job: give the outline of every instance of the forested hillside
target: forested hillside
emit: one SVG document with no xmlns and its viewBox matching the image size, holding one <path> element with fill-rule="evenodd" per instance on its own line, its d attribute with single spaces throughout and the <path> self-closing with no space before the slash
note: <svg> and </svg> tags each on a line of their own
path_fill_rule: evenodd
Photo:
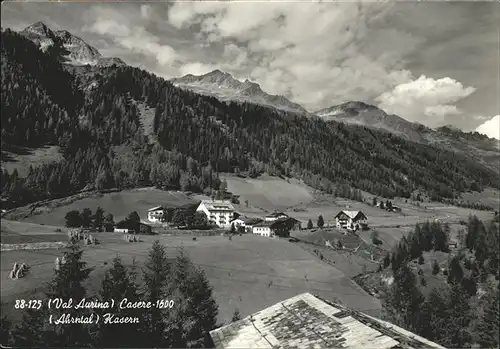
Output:
<svg viewBox="0 0 500 349">
<path fill-rule="evenodd" d="M 498 348 L 499 338 L 499 227 L 494 221 L 485 224 L 476 217 L 470 216 L 467 226 L 467 232 L 461 233 L 458 251 L 449 251 L 448 246 L 449 226 L 441 226 L 439 222 L 420 224 L 407 237 L 403 237 L 395 248 L 384 260 L 383 267 L 392 270 L 393 281 L 383 294 L 382 301 L 384 312 L 388 320 L 411 331 L 448 348 L 464 348 L 468 347 L 491 348 Z M 432 250 L 448 253 L 448 261 L 440 264 L 434 259 L 432 263 L 432 276 L 424 273 L 425 265 L 431 261 L 424 261 L 423 254 Z M 427 280 L 431 281 L 438 280 L 433 286 L 427 285 Z M 498 214 L 494 219 L 498 221 Z"/>
<path fill-rule="evenodd" d="M 57 53 L 50 50 L 46 53 L 42 52 L 30 41 L 10 32 L 2 33 L 1 64 L 2 87 L 1 100 L 2 123 L 1 130 L 2 149 L 9 146 L 29 146 L 34 147 L 46 144 L 55 144 L 60 142 L 68 132 L 75 129 L 76 118 L 74 117 L 83 100 L 80 92 L 73 85 L 73 77 L 68 73 L 62 70 L 57 58 Z"/>
<path fill-rule="evenodd" d="M 253 177 L 264 171 L 278 175 L 294 176 L 317 188 L 332 191 L 336 184 L 345 184 L 386 197 L 398 195 L 408 197 L 413 190 L 425 191 L 437 198 L 451 198 L 461 191 L 484 186 L 499 187 L 496 173 L 467 157 L 437 148 L 407 141 L 390 134 L 375 131 L 367 128 L 303 117 L 252 104 L 226 103 L 177 88 L 167 81 L 137 68 L 119 67 L 70 69 L 71 74 L 49 53 L 41 53 L 32 42 L 7 29 L 2 35 L 2 127 L 2 146 L 38 146 L 44 144 L 60 144 L 64 153 L 65 161 L 31 169 L 26 179 L 15 173 L 2 172 L 2 195 L 19 204 L 65 195 L 84 189 L 124 188 L 148 185 L 194 191 L 217 189 L 220 182 L 216 173 L 223 172 L 246 171 Z M 155 109 L 154 130 L 156 140 L 152 143 L 143 133 L 137 100 Z M 117 151 L 125 145 L 130 152 Z"/>
</svg>

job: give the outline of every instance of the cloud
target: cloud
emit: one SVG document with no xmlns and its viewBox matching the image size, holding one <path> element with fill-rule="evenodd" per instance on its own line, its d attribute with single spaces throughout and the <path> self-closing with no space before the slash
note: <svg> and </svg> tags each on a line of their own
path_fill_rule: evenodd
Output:
<svg viewBox="0 0 500 349">
<path fill-rule="evenodd" d="M 119 37 L 125 37 L 130 35 L 130 29 L 125 25 L 113 20 L 103 19 L 105 18 L 99 18 L 93 23 L 89 26 L 84 28 L 85 31 L 93 32 L 102 35 L 109 35 Z"/>
<path fill-rule="evenodd" d="M 60 4 L 48 6 L 38 2 L 2 2 L 2 26 L 20 29 L 40 20 L 55 28 L 66 29 L 95 46 L 105 55 L 119 57 L 132 65 L 141 65 L 160 76 L 171 77 L 191 73 L 203 73 L 212 68 L 219 68 L 239 78 L 247 78 L 260 84 L 266 92 L 284 95 L 312 111 L 351 100 L 362 100 L 368 103 L 376 103 L 376 97 L 393 95 L 397 86 L 415 82 L 421 75 L 438 80 L 447 77 L 466 86 L 474 86 L 478 92 L 453 102 L 431 100 L 432 94 L 413 101 L 410 106 L 400 101 L 393 110 L 412 120 L 427 123 L 445 117 L 445 122 L 470 130 L 488 120 L 475 118 L 468 115 L 496 115 L 498 108 L 498 26 L 500 11 L 496 2 L 393 2 L 345 1 L 341 2 L 227 1 L 193 2 L 96 4 Z M 396 110 L 397 105 L 405 106 Z"/>
<path fill-rule="evenodd" d="M 135 53 L 139 53 L 148 56 L 154 57 L 160 66 L 170 66 L 176 63 L 179 58 L 178 54 L 171 46 L 161 43 L 159 37 L 150 33 L 146 30 L 145 26 L 140 23 L 134 23 L 127 17 L 111 9 L 103 7 L 94 7 L 85 15 L 90 21 L 81 29 L 84 31 L 109 36 L 118 45 Z M 148 18 L 150 15 L 150 9 L 148 5 L 141 5 L 140 10 L 141 18 Z"/>
<path fill-rule="evenodd" d="M 189 63 L 182 66 L 181 66 L 180 70 L 180 74 L 181 76 L 189 74 L 196 75 L 203 75 L 212 71 L 218 68 L 218 65 L 206 64 L 199 62 L 192 62 L 194 63 Z"/>
<path fill-rule="evenodd" d="M 493 138 L 500 139 L 500 115 L 497 115 L 485 122 L 478 127 L 477 127 L 475 131 L 486 135 L 491 138 Z"/>
<path fill-rule="evenodd" d="M 236 72 L 244 65 L 250 78 L 256 80 L 266 92 L 284 95 L 312 110 L 351 100 L 370 100 L 399 84 L 410 81 L 411 73 L 403 68 L 403 63 L 421 41 L 406 32 L 389 28 L 374 30 L 384 25 L 386 15 L 394 8 L 392 3 L 286 3 L 277 1 L 256 3 L 240 2 L 176 2 L 169 9 L 169 23 L 179 29 L 197 30 L 198 37 L 213 44 L 230 42 L 247 49 L 246 55 L 242 54 L 236 59 L 223 55 L 219 59 L 220 66 L 232 73 Z M 392 46 L 388 47 L 387 36 Z"/>
<path fill-rule="evenodd" d="M 151 15 L 152 11 L 152 9 L 150 5 L 141 5 L 140 7 L 141 17 L 147 19 L 149 19 Z"/>
<path fill-rule="evenodd" d="M 451 115 L 458 115 L 462 112 L 456 107 L 455 103 L 460 100 L 474 93 L 476 89 L 473 87 L 465 87 L 459 82 L 448 77 L 439 79 L 430 78 L 422 75 L 418 79 L 412 80 L 395 86 L 391 91 L 383 93 L 375 99 L 379 104 L 380 107 L 389 113 L 397 114 L 411 121 L 418 121 L 431 126 L 436 126 L 442 123 L 445 117 Z"/>
</svg>

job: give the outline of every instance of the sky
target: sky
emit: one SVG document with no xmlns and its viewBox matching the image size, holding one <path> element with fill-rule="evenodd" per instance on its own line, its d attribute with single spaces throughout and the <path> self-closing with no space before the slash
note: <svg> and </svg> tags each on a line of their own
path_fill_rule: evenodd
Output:
<svg viewBox="0 0 500 349">
<path fill-rule="evenodd" d="M 42 21 L 53 29 L 65 29 L 82 38 L 105 56 L 119 57 L 129 64 L 140 67 L 166 78 L 177 77 L 187 74 L 200 75 L 218 68 L 241 80 L 248 79 L 258 83 L 266 93 L 283 95 L 312 112 L 344 102 L 358 100 L 376 105 L 388 112 L 431 127 L 449 124 L 467 131 L 476 130 L 498 138 L 500 113 L 500 5 L 495 2 L 446 2 L 406 1 L 364 2 L 220 1 L 156 3 L 152 2 L 92 3 L 54 2 L 2 2 L 2 27 L 20 30 L 36 21 Z"/>
</svg>

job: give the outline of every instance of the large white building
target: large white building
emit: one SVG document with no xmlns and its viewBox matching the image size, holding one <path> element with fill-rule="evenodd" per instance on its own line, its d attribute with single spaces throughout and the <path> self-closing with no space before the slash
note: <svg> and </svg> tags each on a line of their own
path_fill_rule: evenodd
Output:
<svg viewBox="0 0 500 349">
<path fill-rule="evenodd" d="M 208 222 L 216 225 L 223 228 L 229 228 L 234 217 L 235 210 L 233 205 L 229 201 L 217 200 L 203 200 L 198 207 L 196 211 L 204 213 L 207 217 Z"/>
<path fill-rule="evenodd" d="M 148 221 L 153 223 L 160 222 L 161 222 L 162 219 L 164 215 L 164 210 L 165 210 L 163 206 L 159 206 L 151 208 L 147 211 L 148 213 Z"/>
</svg>

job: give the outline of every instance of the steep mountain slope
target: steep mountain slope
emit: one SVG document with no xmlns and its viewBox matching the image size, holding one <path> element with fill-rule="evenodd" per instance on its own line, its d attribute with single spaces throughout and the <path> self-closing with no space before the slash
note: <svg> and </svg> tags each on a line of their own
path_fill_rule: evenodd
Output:
<svg viewBox="0 0 500 349">
<path fill-rule="evenodd" d="M 423 141 L 422 132 L 428 131 L 424 125 L 412 123 L 396 115 L 386 113 L 375 106 L 358 101 L 351 101 L 345 103 L 320 110 L 314 113 L 326 121 L 334 121 L 376 128 L 394 133 L 413 141 Z"/>
<path fill-rule="evenodd" d="M 229 74 L 219 70 L 215 70 L 204 75 L 196 76 L 189 74 L 179 78 L 170 79 L 175 86 L 195 92 L 200 94 L 213 96 L 224 101 L 237 101 L 253 103 L 261 105 L 273 107 L 277 109 L 292 112 L 296 112 L 302 114 L 307 114 L 306 110 L 298 104 L 291 102 L 283 96 L 274 95 L 270 95 L 263 91 L 258 84 L 246 80 L 242 82 L 236 79 Z"/>
<path fill-rule="evenodd" d="M 2 135 L 15 134 L 3 142 L 20 146 L 41 145 L 50 142 L 63 148 L 64 161 L 31 169 L 25 179 L 14 173 L 2 172 L 2 195 L 18 204 L 44 199 L 69 195 L 83 189 L 127 188 L 152 185 L 163 188 L 208 192 L 219 187 L 218 172 L 245 172 L 254 177 L 265 171 L 272 175 L 294 176 L 317 188 L 331 192 L 338 183 L 387 197 L 395 195 L 408 197 L 413 190 L 424 191 L 436 198 L 454 198 L 462 191 L 483 186 L 499 187 L 496 172 L 477 163 L 475 159 L 435 147 L 409 141 L 391 134 L 364 127 L 325 121 L 248 103 L 222 102 L 216 98 L 197 94 L 174 86 L 169 82 L 145 71 L 128 66 L 110 67 L 83 66 L 70 69 L 70 75 L 51 51 L 42 52 L 35 44 L 14 32 L 7 30 L 2 33 L 2 84 L 1 123 Z M 138 103 L 155 109 L 152 131 L 155 142 L 151 144 L 144 132 Z M 36 117 L 37 127 L 27 121 Z M 89 81 L 95 87 L 83 90 Z M 34 56 L 38 64 L 31 64 Z"/>
<path fill-rule="evenodd" d="M 101 66 L 122 65 L 126 65 L 120 58 L 107 58 L 102 56 L 97 49 L 87 44 L 85 41 L 65 30 L 58 30 L 54 31 L 49 28 L 42 22 L 37 22 L 32 25 L 24 29 L 20 33 L 35 43 L 42 51 L 53 50 L 57 50 L 64 60 L 65 63 L 76 65 L 94 65 Z"/>
<path fill-rule="evenodd" d="M 66 131 L 74 129 L 75 123 L 73 116 L 83 103 L 83 95 L 75 88 L 73 75 L 63 71 L 53 51 L 49 50 L 45 53 L 31 42 L 7 29 L 2 35 L 1 60 L 1 79 L 2 83 L 1 104 L 1 131 L 2 148 L 12 146 L 25 146 L 34 147 L 58 144 Z"/>
<path fill-rule="evenodd" d="M 440 147 L 469 156 L 475 157 L 485 165 L 497 170 L 500 157 L 500 149 L 498 141 L 475 133 L 467 133 L 451 127 L 441 127 L 435 130 L 420 124 L 410 122 L 396 115 L 386 113 L 378 107 L 357 101 L 352 101 L 317 111 L 314 114 L 326 121 L 342 122 L 348 124 L 365 126 L 384 131 L 393 133 L 401 137 L 417 142 Z"/>
</svg>

